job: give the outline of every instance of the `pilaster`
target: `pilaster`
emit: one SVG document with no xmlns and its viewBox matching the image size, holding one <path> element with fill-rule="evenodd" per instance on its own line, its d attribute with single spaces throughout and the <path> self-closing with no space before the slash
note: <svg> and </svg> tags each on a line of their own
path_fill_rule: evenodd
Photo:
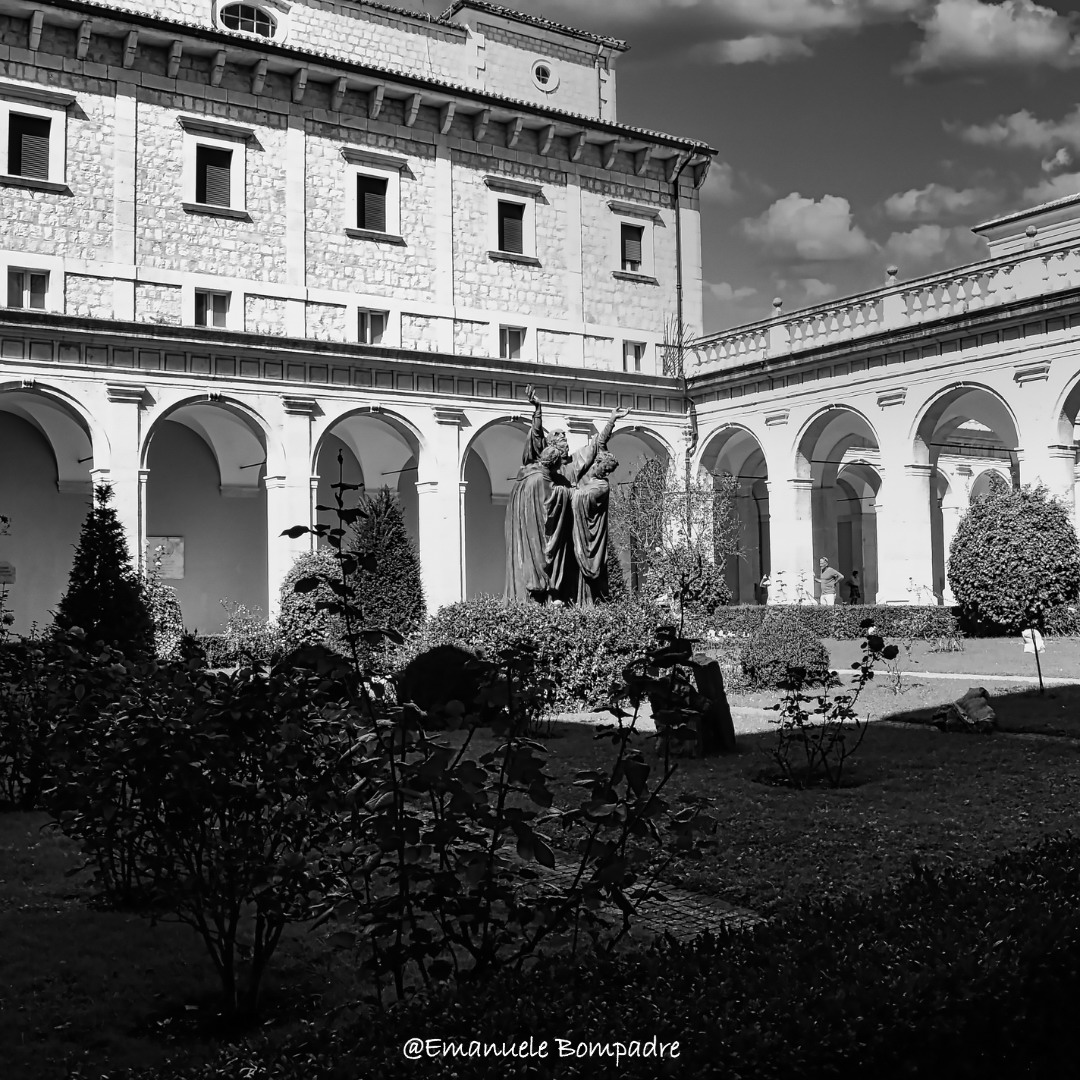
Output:
<svg viewBox="0 0 1080 1080">
<path fill-rule="evenodd" d="M 142 433 L 142 410 L 146 397 L 146 387 L 140 384 L 109 383 L 105 386 L 107 403 L 104 426 L 109 434 L 111 460 L 108 468 L 94 469 L 91 474 L 93 484 L 108 483 L 113 489 L 113 506 L 122 525 L 133 565 L 141 570 L 145 562 L 145 496 L 147 471 L 140 468 Z"/>
<path fill-rule="evenodd" d="M 429 612 L 462 599 L 465 591 L 464 542 L 465 521 L 464 506 L 465 483 L 461 479 L 461 434 L 468 422 L 463 410 L 451 408 L 434 408 L 433 460 L 421 463 L 423 479 L 417 480 L 419 543 L 422 575 Z"/>
<path fill-rule="evenodd" d="M 876 504 L 878 535 L 878 603 L 932 603 L 935 592 L 930 504 L 933 465 L 905 462 L 907 448 L 887 448 L 882 446 L 883 482 Z"/>
<path fill-rule="evenodd" d="M 794 478 L 787 480 L 767 481 L 769 494 L 771 553 L 769 603 L 792 603 L 813 597 L 814 561 L 812 515 L 812 498 L 813 482 L 811 478 Z"/>
</svg>

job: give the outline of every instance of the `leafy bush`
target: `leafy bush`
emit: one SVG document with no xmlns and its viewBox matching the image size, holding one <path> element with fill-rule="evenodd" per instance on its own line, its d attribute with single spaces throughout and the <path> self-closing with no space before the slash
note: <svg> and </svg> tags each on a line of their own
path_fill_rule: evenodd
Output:
<svg viewBox="0 0 1080 1080">
<path fill-rule="evenodd" d="M 693 1080 L 724 1076 L 793 1080 L 904 1080 L 917 1076 L 946 1076 L 953 1080 L 1013 1080 L 1018 1077 L 1064 1076 L 1075 1070 L 1074 1003 L 1080 990 L 1080 840 L 1057 837 L 1002 857 L 987 867 L 930 873 L 918 867 L 907 882 L 882 893 L 811 904 L 786 920 L 683 942 L 659 941 L 650 947 L 588 957 L 583 963 L 550 956 L 524 972 L 507 972 L 485 983 L 441 990 L 373 1020 L 364 1016 L 345 1025 L 311 1023 L 281 1044 L 265 1037 L 224 1050 L 214 1063 L 140 1074 L 140 1080 L 229 1080 L 244 1075 L 276 1080 L 344 1080 L 355 1076 L 356 1061 L 381 1080 L 415 1080 L 419 1065 L 401 1054 L 408 1038 L 508 1044 L 532 1037 L 534 1049 L 546 1042 L 547 1055 L 530 1061 L 537 1075 L 591 1075 L 647 1080 L 667 1074 Z M 560 1059 L 560 1040 L 613 1045 L 654 1038 L 679 1043 L 677 1059 L 661 1061 L 654 1057 Z M 454 1075 L 461 1080 L 495 1080 L 509 1074 L 512 1063 L 499 1054 L 425 1058 L 425 1075 Z"/>
<path fill-rule="evenodd" d="M 741 662 L 749 683 L 753 688 L 774 689 L 795 681 L 807 684 L 821 683 L 829 675 L 829 656 L 821 641 L 810 628 L 797 608 L 791 608 L 769 615 L 747 641 Z"/>
<path fill-rule="evenodd" d="M 948 578 L 966 622 L 975 627 L 1012 633 L 1031 626 L 1042 627 L 1050 610 L 1075 604 L 1080 596 L 1080 544 L 1067 506 L 1051 497 L 1045 487 L 1026 487 L 995 492 L 974 500 L 959 524 L 950 548 Z"/>
<path fill-rule="evenodd" d="M 143 587 L 154 630 L 154 653 L 160 659 L 179 659 L 181 642 L 185 632 L 183 618 L 176 589 L 164 583 L 161 574 L 161 553 L 159 548 L 154 554 L 153 563 L 143 573 Z"/>
<path fill-rule="evenodd" d="M 865 636 L 861 624 L 868 619 L 879 634 L 895 639 L 933 639 L 941 637 L 958 637 L 960 633 L 954 609 L 938 606 L 902 605 L 739 605 L 717 608 L 706 624 L 706 628 L 720 634 L 748 635 L 754 633 L 770 615 L 784 611 L 795 611 L 800 620 L 820 638 L 843 640 L 858 640 Z"/>
<path fill-rule="evenodd" d="M 316 550 L 299 555 L 283 581 L 280 592 L 280 610 L 278 620 L 278 634 L 283 648 L 287 650 L 317 644 L 344 654 L 347 650 L 340 616 L 333 615 L 326 609 L 318 609 L 317 604 L 334 600 L 335 594 L 327 584 L 321 584 L 310 591 L 295 592 L 295 583 L 306 578 L 318 578 L 324 581 L 340 581 L 341 572 L 336 559 L 327 550 Z"/>
<path fill-rule="evenodd" d="M 412 540 L 407 531 L 398 500 L 388 487 L 384 487 L 373 497 L 362 500 L 347 550 L 357 559 L 357 568 L 351 578 L 363 626 L 385 626 L 404 635 L 417 630 L 423 625 L 426 613 L 419 558 Z"/>
<path fill-rule="evenodd" d="M 1071 605 L 1051 608 L 1045 614 L 1043 631 L 1049 635 L 1062 636 L 1080 636 L 1080 609 Z"/>
<path fill-rule="evenodd" d="M 103 642 L 133 656 L 142 656 L 150 652 L 154 629 L 141 578 L 133 568 L 120 522 L 111 506 L 112 490 L 109 485 L 98 485 L 94 492 L 95 502 L 84 521 L 75 553 L 67 590 L 59 603 L 55 616 L 56 628 L 67 631 L 77 626 L 84 631 L 87 647 Z"/>
<path fill-rule="evenodd" d="M 611 702 L 620 684 L 624 666 L 653 647 L 653 632 L 659 621 L 659 613 L 649 606 L 613 602 L 592 607 L 561 607 L 509 601 L 493 596 L 482 596 L 442 608 L 429 622 L 419 649 L 451 643 L 493 658 L 506 649 L 535 646 L 536 674 L 555 683 L 551 707 L 559 711 L 601 708 Z"/>
<path fill-rule="evenodd" d="M 260 610 L 225 598 L 220 601 L 228 614 L 222 634 L 218 636 L 220 649 L 216 656 L 219 666 L 232 666 L 257 662 L 269 662 L 281 656 L 284 650 L 276 624 L 264 616 Z"/>
</svg>

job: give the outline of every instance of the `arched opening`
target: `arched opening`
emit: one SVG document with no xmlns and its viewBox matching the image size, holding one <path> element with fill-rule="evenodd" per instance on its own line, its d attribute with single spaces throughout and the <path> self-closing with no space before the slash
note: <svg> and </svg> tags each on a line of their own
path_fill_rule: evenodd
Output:
<svg viewBox="0 0 1080 1080">
<path fill-rule="evenodd" d="M 66 589 L 81 525 L 92 504 L 93 445 L 90 429 L 84 418 L 56 397 L 31 389 L 0 390 L 0 489 L 0 513 L 11 519 L 8 533 L 0 536 L 0 580 L 6 582 L 8 607 L 14 617 L 13 632 L 24 635 L 51 622 L 52 612 Z"/>
<path fill-rule="evenodd" d="M 265 616 L 268 611 L 267 568 L 266 435 L 254 417 L 233 403 L 199 400 L 179 406 L 152 425 L 143 458 L 148 471 L 146 494 L 146 542 L 149 556 L 162 544 L 171 554 L 164 581 L 176 589 L 187 629 L 204 633 L 220 633 L 230 611 L 240 604 Z"/>
<path fill-rule="evenodd" d="M 701 458 L 701 468 L 716 477 L 718 484 L 723 476 L 733 477 L 737 482 L 736 507 L 739 523 L 741 554 L 728 557 L 726 567 L 727 580 L 733 603 L 763 603 L 765 597 L 760 585 L 761 579 L 771 571 L 768 484 L 768 472 L 763 450 L 755 436 L 745 429 L 733 426 L 721 430 L 709 438 Z"/>
<path fill-rule="evenodd" d="M 336 507 L 334 484 L 341 478 L 345 483 L 363 485 L 360 492 L 372 498 L 385 487 L 397 497 L 409 535 L 419 551 L 419 540 L 417 483 L 420 451 L 418 441 L 408 426 L 393 416 L 368 411 L 349 414 L 335 421 L 321 440 L 315 455 L 315 473 L 318 477 L 317 505 Z M 317 514 L 318 520 L 338 527 L 333 512 Z M 345 492 L 345 506 L 355 505 L 355 493 Z"/>
<path fill-rule="evenodd" d="M 965 513 L 971 498 L 990 490 L 989 485 L 996 483 L 1016 486 L 1019 482 L 1017 425 L 1006 405 L 995 393 L 981 386 L 964 385 L 948 389 L 930 403 L 917 426 L 914 448 L 916 462 L 932 466 L 929 488 L 933 579 L 932 590 L 939 598 L 948 599 L 948 551 L 960 517 Z"/>
<path fill-rule="evenodd" d="M 880 458 L 877 436 L 866 418 L 854 410 L 838 406 L 827 409 L 814 418 L 799 440 L 796 457 L 797 474 L 803 480 L 811 481 L 810 504 L 813 545 L 812 566 L 794 568 L 797 575 L 796 589 L 804 588 L 808 594 L 818 595 L 812 580 L 819 572 L 819 560 L 823 557 L 847 579 L 836 598 L 838 603 L 850 600 L 850 585 L 857 571 L 862 603 L 876 603 L 879 581 L 876 501 L 880 486 L 879 466 Z"/>
</svg>

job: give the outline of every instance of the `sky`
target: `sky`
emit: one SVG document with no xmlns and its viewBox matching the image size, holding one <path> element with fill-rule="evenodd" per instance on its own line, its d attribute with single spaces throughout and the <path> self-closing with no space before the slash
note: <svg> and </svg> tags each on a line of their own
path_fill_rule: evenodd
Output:
<svg viewBox="0 0 1080 1080">
<path fill-rule="evenodd" d="M 883 285 L 890 265 L 908 279 L 985 258 L 985 243 L 969 229 L 996 216 L 1080 191 L 1080 0 L 559 0 L 512 0 L 514 9 L 626 40 L 631 48 L 616 65 L 619 121 L 704 140 L 719 151 L 703 188 L 702 228 L 706 331 L 716 331 L 769 316 L 776 296 L 786 312 Z M 413 6 L 436 13 L 435 0 L 411 0 Z"/>
</svg>

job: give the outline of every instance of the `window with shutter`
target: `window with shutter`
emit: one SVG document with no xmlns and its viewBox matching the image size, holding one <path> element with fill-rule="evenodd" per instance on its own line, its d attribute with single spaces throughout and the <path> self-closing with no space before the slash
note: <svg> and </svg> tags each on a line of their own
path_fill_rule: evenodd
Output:
<svg viewBox="0 0 1080 1080">
<path fill-rule="evenodd" d="M 229 303 L 229 293 L 197 291 L 195 295 L 195 324 L 202 326 L 226 327 Z"/>
<path fill-rule="evenodd" d="M 623 370 L 626 372 L 635 372 L 640 373 L 642 369 L 642 361 L 646 347 L 644 343 L 634 342 L 624 342 L 624 351 Z"/>
<path fill-rule="evenodd" d="M 370 344 L 381 344 L 385 333 L 387 318 L 387 312 L 360 310 L 359 315 L 358 338 L 361 343 Z"/>
<path fill-rule="evenodd" d="M 12 175 L 45 180 L 49 178 L 49 149 L 51 122 L 49 118 L 13 113 L 9 115 L 8 161 L 7 172 Z"/>
<path fill-rule="evenodd" d="M 196 147 L 196 182 L 195 201 L 202 204 L 229 207 L 231 203 L 231 176 L 232 150 L 203 145 Z"/>
<path fill-rule="evenodd" d="M 371 231 L 386 232 L 386 213 L 387 179 L 363 174 L 357 174 L 357 228 Z"/>
<path fill-rule="evenodd" d="M 46 305 L 48 274 L 22 269 L 8 269 L 8 280 L 7 307 L 44 310 Z"/>
<path fill-rule="evenodd" d="M 501 252 L 524 254 L 524 223 L 525 205 L 518 203 L 500 201 L 498 205 L 498 245 Z"/>
<path fill-rule="evenodd" d="M 642 252 L 644 227 L 622 224 L 621 229 L 621 255 L 622 269 L 627 272 L 640 272 L 642 267 Z"/>
<path fill-rule="evenodd" d="M 504 359 L 520 359 L 525 333 L 524 329 L 511 327 L 500 327 L 500 357 Z"/>
</svg>

